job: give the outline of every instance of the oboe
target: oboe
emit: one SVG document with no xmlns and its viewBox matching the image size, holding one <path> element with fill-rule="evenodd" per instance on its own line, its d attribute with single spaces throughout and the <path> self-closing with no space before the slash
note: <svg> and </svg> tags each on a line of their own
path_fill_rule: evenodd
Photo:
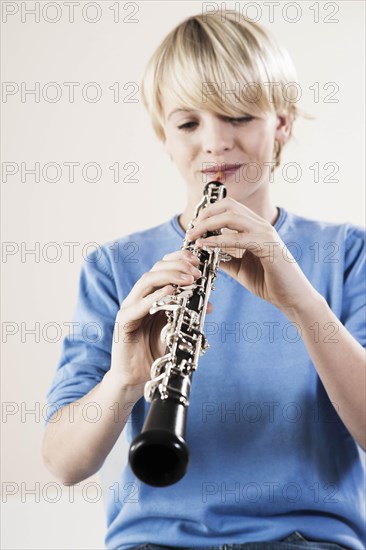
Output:
<svg viewBox="0 0 366 550">
<path fill-rule="evenodd" d="M 189 461 L 189 451 L 185 440 L 186 420 L 193 372 L 197 369 L 199 356 L 204 354 L 209 345 L 203 332 L 203 327 L 209 298 L 220 262 L 230 260 L 230 256 L 222 253 L 219 247 L 210 248 L 206 247 L 199 248 L 186 237 L 181 248 L 190 251 L 199 258 L 202 276 L 189 286 L 174 285 L 175 293 L 155 302 L 150 309 L 150 315 L 165 309 L 167 321 L 161 332 L 161 341 L 166 343 L 166 350 L 164 355 L 154 361 L 151 367 L 151 380 L 145 384 L 144 399 L 151 404 L 140 434 L 133 441 L 130 447 L 128 460 L 134 474 L 144 483 L 158 487 L 164 487 L 178 482 L 186 473 Z M 188 228 L 193 227 L 195 220 L 202 209 L 226 196 L 226 187 L 219 181 L 211 181 L 205 186 L 203 197 L 197 206 Z M 201 237 L 208 237 L 222 234 L 221 229 L 207 232 Z"/>
</svg>

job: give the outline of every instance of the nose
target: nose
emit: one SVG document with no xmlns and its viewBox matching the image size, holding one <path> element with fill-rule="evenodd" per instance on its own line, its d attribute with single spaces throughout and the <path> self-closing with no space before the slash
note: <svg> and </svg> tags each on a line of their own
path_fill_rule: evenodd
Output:
<svg viewBox="0 0 366 550">
<path fill-rule="evenodd" d="M 205 153 L 211 154 L 216 157 L 219 157 L 223 152 L 231 149 L 233 145 L 233 135 L 226 123 L 214 117 L 205 123 L 202 134 L 202 147 Z"/>
</svg>

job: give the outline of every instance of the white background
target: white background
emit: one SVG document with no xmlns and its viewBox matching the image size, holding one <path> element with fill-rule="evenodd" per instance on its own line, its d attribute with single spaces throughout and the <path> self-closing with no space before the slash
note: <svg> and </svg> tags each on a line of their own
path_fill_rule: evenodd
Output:
<svg viewBox="0 0 366 550">
<path fill-rule="evenodd" d="M 3 548 L 74 548 L 103 548 L 105 525 L 102 496 L 93 490 L 100 481 L 97 475 L 75 489 L 75 498 L 54 480 L 41 463 L 40 446 L 43 430 L 42 407 L 59 358 L 62 337 L 54 329 L 41 333 L 48 323 L 57 323 L 64 336 L 75 304 L 80 267 L 84 255 L 102 242 L 161 223 L 185 207 L 185 184 L 155 136 L 137 90 L 133 97 L 137 102 L 128 102 L 128 94 L 136 89 L 148 58 L 167 33 L 185 17 L 203 11 L 201 2 L 98 2 L 75 5 L 74 22 L 70 22 L 70 12 L 63 2 L 2 2 L 2 169 L 2 240 L 8 255 L 3 256 L 2 315 L 3 326 L 2 397 L 8 415 L 2 418 Z M 282 2 L 275 8 L 273 23 L 269 19 L 269 2 L 210 2 L 215 7 L 238 8 L 267 28 L 286 46 L 297 68 L 302 95 L 299 106 L 317 118 L 312 121 L 299 119 L 294 126 L 294 138 L 284 149 L 282 163 L 297 163 L 303 176 L 294 182 L 295 172 L 277 170 L 272 187 L 275 203 L 306 217 L 365 225 L 364 200 L 364 2 Z M 126 449 L 122 441 L 104 470 L 103 486 L 113 483 L 113 472 L 126 461 Z M 82 176 L 83 165 L 97 162 L 102 172 L 100 180 L 92 183 Z M 42 177 L 42 167 L 57 162 L 63 174 L 59 181 L 51 182 Z M 31 174 L 22 174 L 22 168 L 32 168 L 40 162 L 40 182 Z M 130 172 L 125 163 L 136 163 L 135 182 L 123 181 Z M 95 89 L 87 85 L 95 81 L 102 93 L 99 102 L 86 101 L 95 97 Z M 70 180 L 66 162 L 77 162 L 74 182 Z M 114 182 L 110 166 L 120 163 L 120 181 Z M 74 102 L 70 102 L 67 82 L 76 82 Z M 32 94 L 20 93 L 40 86 L 39 102 Z M 25 332 L 38 323 L 39 337 Z M 28 12 L 39 6 L 40 22 Z M 62 96 L 52 103 L 57 88 L 48 85 L 55 82 Z M 314 180 L 314 163 L 319 163 L 319 181 Z M 109 87 L 119 88 L 118 102 Z M 70 242 L 76 243 L 74 258 L 70 254 Z M 10 165 L 17 172 L 4 178 Z M 49 169 L 45 177 L 54 178 L 56 171 Z M 93 178 L 96 172 L 90 169 L 86 177 Z M 336 163 L 336 174 L 332 169 L 327 163 Z M 37 250 L 36 254 L 24 254 L 28 250 Z M 35 414 L 24 414 L 34 408 Z M 6 334 L 12 327 L 14 335 Z"/>
</svg>

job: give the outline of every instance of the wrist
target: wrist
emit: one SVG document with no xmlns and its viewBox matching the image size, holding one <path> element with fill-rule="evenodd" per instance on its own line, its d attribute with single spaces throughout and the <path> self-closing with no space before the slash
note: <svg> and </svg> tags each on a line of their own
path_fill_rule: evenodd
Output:
<svg viewBox="0 0 366 550">
<path fill-rule="evenodd" d="M 126 380 L 124 376 L 117 372 L 113 369 L 109 369 L 104 376 L 103 380 L 103 384 L 113 390 L 113 392 L 116 392 L 125 399 L 136 402 L 144 395 L 144 383 L 135 384 L 130 381 Z"/>
<path fill-rule="evenodd" d="M 291 307 L 281 308 L 282 313 L 284 313 L 290 321 L 296 322 L 313 316 L 313 314 L 317 312 L 325 307 L 329 307 L 324 297 L 318 292 L 314 290 L 314 292 L 304 301 L 300 301 Z"/>
</svg>

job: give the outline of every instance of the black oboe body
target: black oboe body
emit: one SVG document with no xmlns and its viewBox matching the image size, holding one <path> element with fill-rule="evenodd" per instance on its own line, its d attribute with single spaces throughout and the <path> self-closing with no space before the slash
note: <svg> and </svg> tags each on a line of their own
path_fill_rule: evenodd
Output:
<svg viewBox="0 0 366 550">
<path fill-rule="evenodd" d="M 158 487 L 168 486 L 180 480 L 186 472 L 189 461 L 189 452 L 185 439 L 186 419 L 193 373 L 197 367 L 199 356 L 203 354 L 209 346 L 203 333 L 203 327 L 210 293 L 213 287 L 220 261 L 228 261 L 230 257 L 222 253 L 218 247 L 211 249 L 207 247 L 200 249 L 186 237 L 181 248 L 189 250 L 199 257 L 202 276 L 190 286 L 176 286 L 175 295 L 167 296 L 156 302 L 150 310 L 151 314 L 164 309 L 167 317 L 167 323 L 161 333 L 161 340 L 166 343 L 166 353 L 154 362 L 151 368 L 151 380 L 145 384 L 144 396 L 147 402 L 151 402 L 141 433 L 132 442 L 129 452 L 129 463 L 135 475 L 146 484 Z M 226 187 L 219 181 L 212 181 L 205 186 L 203 197 L 196 208 L 194 217 L 188 228 L 192 228 L 200 210 L 226 196 Z M 221 229 L 206 233 L 203 238 L 221 234 Z"/>
</svg>

